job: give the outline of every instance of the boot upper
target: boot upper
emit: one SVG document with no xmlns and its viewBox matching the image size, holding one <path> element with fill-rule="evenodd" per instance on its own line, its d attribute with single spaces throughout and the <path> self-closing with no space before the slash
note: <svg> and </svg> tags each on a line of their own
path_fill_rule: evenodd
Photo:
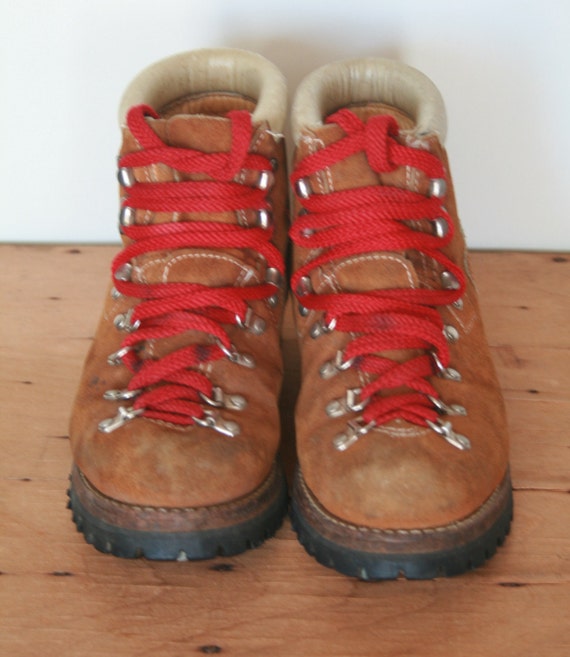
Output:
<svg viewBox="0 0 570 657">
<path fill-rule="evenodd" d="M 274 109 L 285 103 L 282 79 L 263 59 L 246 53 L 241 58 L 216 51 L 193 55 L 194 79 L 184 80 L 184 69 L 175 58 L 142 75 L 129 89 L 125 97 L 142 105 L 125 106 L 119 162 L 122 250 L 116 257 L 102 315 L 84 367 L 71 421 L 70 434 L 75 463 L 95 488 L 113 499 L 136 505 L 183 507 L 216 505 L 247 495 L 264 481 L 272 467 L 279 440 L 278 397 L 282 375 L 279 335 L 284 299 L 284 253 L 286 238 L 286 172 L 281 120 Z M 277 98 L 267 100 L 267 84 L 280 91 Z M 164 95 L 165 80 L 170 80 L 170 91 Z"/>
<path fill-rule="evenodd" d="M 298 454 L 304 481 L 320 504 L 341 522 L 378 529 L 426 530 L 445 526 L 473 514 L 489 498 L 505 476 L 508 465 L 508 438 L 503 402 L 487 344 L 456 206 L 448 160 L 443 145 L 445 114 L 441 100 L 429 81 L 417 80 L 418 72 L 389 65 L 383 80 L 373 82 L 349 63 L 344 69 L 331 65 L 307 80 L 294 106 L 294 127 L 297 143 L 292 178 L 296 191 L 293 213 L 294 269 L 292 288 L 298 303 L 296 318 L 302 358 L 302 384 L 296 412 Z"/>
</svg>

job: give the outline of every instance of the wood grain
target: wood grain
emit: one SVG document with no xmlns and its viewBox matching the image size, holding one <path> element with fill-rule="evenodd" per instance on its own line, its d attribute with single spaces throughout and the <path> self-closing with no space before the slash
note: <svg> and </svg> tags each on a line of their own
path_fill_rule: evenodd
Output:
<svg viewBox="0 0 570 657">
<path fill-rule="evenodd" d="M 369 584 L 349 579 L 322 567 L 304 553 L 288 523 L 262 547 L 234 558 L 186 564 L 120 560 L 96 553 L 75 530 L 66 507 L 66 488 L 70 462 L 67 422 L 83 360 L 99 314 L 115 247 L 77 246 L 0 246 L 1 305 L 0 340 L 1 449 L 0 470 L 0 654 L 12 657 L 187 656 L 208 654 L 289 657 L 326 656 L 519 657 L 564 657 L 570 654 L 570 283 L 570 258 L 563 253 L 472 253 L 472 262 L 490 342 L 506 399 L 512 438 L 512 464 L 516 509 L 513 530 L 504 548 L 482 569 L 455 579 L 420 582 L 401 581 Z M 290 312 L 283 333 L 287 373 L 283 401 L 283 454 L 290 470 L 294 459 L 293 408 L 300 370 Z"/>
</svg>

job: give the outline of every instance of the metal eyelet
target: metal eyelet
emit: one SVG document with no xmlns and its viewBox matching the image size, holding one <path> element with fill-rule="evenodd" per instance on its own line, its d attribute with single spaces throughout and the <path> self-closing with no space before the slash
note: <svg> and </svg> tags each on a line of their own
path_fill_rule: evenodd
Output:
<svg viewBox="0 0 570 657">
<path fill-rule="evenodd" d="M 251 369 L 255 368 L 255 361 L 251 355 L 247 354 L 242 354 L 237 351 L 233 345 L 231 345 L 231 349 L 228 349 L 220 340 L 216 340 L 216 344 L 228 359 L 231 362 Z"/>
<path fill-rule="evenodd" d="M 308 316 L 310 312 L 311 311 L 300 303 L 298 303 L 298 311 L 301 316 L 304 317 Z"/>
<path fill-rule="evenodd" d="M 132 407 L 127 408 L 120 406 L 115 417 L 105 419 L 98 424 L 99 431 L 106 433 L 111 433 L 122 426 L 129 421 L 143 414 L 146 409 L 135 409 Z"/>
<path fill-rule="evenodd" d="M 111 297 L 115 300 L 116 300 L 122 297 L 123 295 L 115 288 L 117 287 L 112 286 L 110 292 Z"/>
<path fill-rule="evenodd" d="M 280 271 L 276 268 L 272 267 L 267 267 L 265 274 L 265 282 L 276 287 L 280 289 L 283 287 L 283 277 Z M 268 307 L 275 308 L 279 303 L 279 294 L 274 294 L 267 299 Z"/>
<path fill-rule="evenodd" d="M 274 176 L 272 171 L 263 170 L 259 172 L 259 176 L 257 182 L 257 188 L 264 191 L 269 189 L 273 185 L 274 181 Z"/>
<path fill-rule="evenodd" d="M 273 219 L 272 214 L 268 211 L 264 209 L 259 209 L 256 214 L 256 225 L 264 230 L 270 229 L 273 225 Z"/>
<path fill-rule="evenodd" d="M 448 271 L 443 271 L 441 274 L 441 283 L 443 288 L 449 290 L 457 290 L 461 287 L 459 282 L 455 275 Z"/>
<path fill-rule="evenodd" d="M 203 402 L 212 407 L 221 408 L 238 411 L 244 410 L 248 404 L 246 399 L 242 395 L 225 393 L 220 387 L 214 386 L 212 389 L 211 397 L 209 397 L 203 393 L 198 393 Z"/>
<path fill-rule="evenodd" d="M 311 280 L 309 276 L 302 276 L 299 280 L 296 287 L 296 295 L 300 297 L 305 296 L 313 292 L 313 288 Z"/>
<path fill-rule="evenodd" d="M 427 420 L 427 425 L 434 431 L 445 439 L 448 443 L 462 451 L 471 449 L 471 442 L 467 437 L 454 431 L 451 422 L 438 420 L 434 422 Z"/>
<path fill-rule="evenodd" d="M 133 265 L 130 263 L 126 263 L 117 269 L 114 275 L 115 280 L 123 281 L 127 282 L 131 280 L 133 269 Z"/>
<path fill-rule="evenodd" d="M 297 196 L 303 199 L 307 199 L 312 195 L 312 190 L 308 179 L 304 178 L 300 178 L 295 182 L 294 186 Z"/>
<path fill-rule="evenodd" d="M 450 325 L 444 325 L 443 330 L 443 334 L 445 338 L 448 342 L 453 343 L 457 342 L 460 336 L 459 331 L 454 326 Z"/>
<path fill-rule="evenodd" d="M 112 366 L 118 366 L 122 365 L 122 358 L 134 349 L 131 347 L 124 347 L 109 355 L 107 359 L 107 363 Z"/>
<path fill-rule="evenodd" d="M 441 282 L 443 289 L 454 290 L 459 290 L 461 286 L 458 280 L 455 275 L 448 271 L 443 271 L 441 274 Z M 462 311 L 463 305 L 463 299 L 460 298 L 451 303 L 454 307 Z"/>
<path fill-rule="evenodd" d="M 343 398 L 333 400 L 328 403 L 325 409 L 327 415 L 332 418 L 337 418 L 345 415 L 350 412 L 360 412 L 365 408 L 370 399 L 360 400 L 361 388 L 354 388 L 352 389 L 347 389 L 345 397 Z"/>
<path fill-rule="evenodd" d="M 236 324 L 241 328 L 255 335 L 260 335 L 264 333 L 266 326 L 266 322 L 262 317 L 255 315 L 251 307 L 248 307 L 244 318 L 242 318 L 236 314 L 235 319 Z"/>
<path fill-rule="evenodd" d="M 337 318 L 332 318 L 326 325 L 321 319 L 314 323 L 310 329 L 310 335 L 314 340 L 325 334 L 331 333 L 335 329 L 337 322 Z"/>
<path fill-rule="evenodd" d="M 365 425 L 360 424 L 359 419 L 357 420 L 348 421 L 346 430 L 342 433 L 338 434 L 333 440 L 333 444 L 336 449 L 340 451 L 345 451 L 355 443 L 360 438 L 365 435 L 377 425 L 374 420 Z"/>
<path fill-rule="evenodd" d="M 128 167 L 119 167 L 117 173 L 117 178 L 120 185 L 126 188 L 132 187 L 136 182 L 135 176 L 132 168 Z"/>
<path fill-rule="evenodd" d="M 354 359 L 350 359 L 346 361 L 343 360 L 343 352 L 339 350 L 336 354 L 334 360 L 325 362 L 321 367 L 319 371 L 320 377 L 326 380 L 331 378 L 341 371 L 344 371 L 350 368 L 354 364 Z"/>
<path fill-rule="evenodd" d="M 456 416 L 467 416 L 467 410 L 462 405 L 456 404 L 448 404 L 442 401 L 441 399 L 428 395 L 428 398 L 434 406 L 438 412 L 445 415 Z"/>
<path fill-rule="evenodd" d="M 205 410 L 203 417 L 191 417 L 195 424 L 212 429 L 217 432 L 225 436 L 232 438 L 240 434 L 240 426 L 235 422 L 226 420 L 216 411 Z"/>
<path fill-rule="evenodd" d="M 449 225 L 446 219 L 442 217 L 437 217 L 433 222 L 434 234 L 438 237 L 442 239 L 448 235 L 449 229 Z"/>
<path fill-rule="evenodd" d="M 450 367 L 445 367 L 435 352 L 431 352 L 431 356 L 435 364 L 438 371 L 438 375 L 446 379 L 458 382 L 462 382 L 462 377 L 460 373 L 455 369 Z"/>
<path fill-rule="evenodd" d="M 113 389 L 105 391 L 103 395 L 104 400 L 117 401 L 121 401 L 130 400 L 136 398 L 142 391 L 139 389 L 134 390 L 124 389 Z"/>
<path fill-rule="evenodd" d="M 429 185 L 429 196 L 431 197 L 442 198 L 446 196 L 447 190 L 447 184 L 444 178 L 435 178 L 430 180 Z"/>
<path fill-rule="evenodd" d="M 265 274 L 265 282 L 280 288 L 283 284 L 283 277 L 280 271 L 276 268 L 272 267 L 267 267 Z"/>
<path fill-rule="evenodd" d="M 132 318 L 134 312 L 134 308 L 130 308 L 126 313 L 120 313 L 116 315 L 113 321 L 115 327 L 119 330 L 129 332 L 133 332 L 137 330 L 140 326 L 141 321 L 137 320 L 133 323 Z"/>
<path fill-rule="evenodd" d="M 341 398 L 332 400 L 326 405 L 325 410 L 328 417 L 334 418 L 338 418 L 346 415 L 348 411 L 346 407 L 345 400 Z"/>
<path fill-rule="evenodd" d="M 130 226 L 135 224 L 136 214 L 136 210 L 129 206 L 122 206 L 120 210 L 119 217 L 119 223 L 121 227 Z"/>
</svg>

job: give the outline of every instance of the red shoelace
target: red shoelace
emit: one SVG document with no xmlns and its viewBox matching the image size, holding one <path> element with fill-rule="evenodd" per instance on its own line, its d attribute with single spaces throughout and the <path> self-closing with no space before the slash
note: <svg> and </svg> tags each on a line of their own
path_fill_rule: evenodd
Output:
<svg viewBox="0 0 570 657">
<path fill-rule="evenodd" d="M 442 204 L 442 199 L 394 187 L 377 185 L 319 194 L 298 195 L 303 208 L 290 231 L 292 240 L 301 247 L 315 250 L 316 255 L 299 269 L 292 278 L 292 288 L 303 308 L 324 312 L 323 325 L 354 335 L 342 353 L 341 368 L 350 365 L 369 375 L 369 383 L 362 388 L 359 395 L 363 422 L 372 426 L 382 425 L 397 418 L 422 426 L 435 422 L 439 414 L 434 402 L 440 397 L 429 379 L 449 364 L 450 357 L 442 320 L 436 306 L 450 305 L 463 295 L 464 277 L 461 270 L 441 252 L 453 240 L 453 223 Z M 291 177 L 294 185 L 305 182 L 308 177 L 357 153 L 365 152 L 370 167 L 381 174 L 406 166 L 421 170 L 432 180 L 445 180 L 445 171 L 440 160 L 427 151 L 402 145 L 398 140 L 399 128 L 394 118 L 382 115 L 370 118 L 366 123 L 349 110 L 343 109 L 328 118 L 326 123 L 337 123 L 343 130 L 346 136 L 301 160 Z M 365 253 L 414 250 L 434 260 L 454 277 L 454 289 L 382 289 L 353 293 L 344 292 L 317 294 L 302 280 L 318 267 Z M 418 350 L 419 354 L 401 363 L 384 356 L 382 352 L 394 350 Z M 434 233 L 417 231 L 408 224 L 417 220 L 433 221 Z M 435 223 L 443 221 L 447 224 L 444 236 L 435 235 Z"/>
<path fill-rule="evenodd" d="M 271 242 L 273 229 L 207 220 L 207 214 L 243 210 L 270 211 L 266 189 L 238 182 L 239 173 L 250 170 L 271 176 L 271 162 L 266 158 L 249 152 L 253 132 L 250 113 L 243 111 L 231 111 L 226 116 L 231 122 L 231 151 L 207 153 L 187 148 L 173 147 L 163 143 L 145 117 L 159 117 L 148 105 L 131 108 L 127 116 L 128 127 L 142 149 L 125 155 L 119 159 L 119 167 L 126 169 L 164 164 L 179 172 L 205 174 L 212 180 L 169 182 L 132 182 L 126 189 L 122 207 L 169 213 L 198 213 L 206 215 L 205 219 L 152 224 L 124 225 L 122 231 L 129 241 L 112 263 L 115 288 L 120 294 L 140 299 L 129 317 L 132 330 L 121 343 L 120 360 L 133 374 L 128 386 L 134 397 L 133 414 L 188 427 L 204 415 L 204 399 L 212 396 L 213 384 L 198 368 L 225 356 L 239 363 L 240 356 L 231 343 L 223 325 L 245 325 L 250 301 L 270 298 L 278 292 L 272 282 L 243 287 L 211 287 L 206 284 L 176 282 L 147 284 L 133 281 L 125 271 L 134 259 L 144 254 L 181 249 L 232 249 L 251 250 L 265 259 L 268 269 L 277 270 L 282 277 L 284 268 L 281 254 Z M 137 357 L 137 349 L 144 341 L 164 339 L 183 334 L 189 331 L 204 333 L 204 341 L 183 346 L 158 359 Z"/>
</svg>

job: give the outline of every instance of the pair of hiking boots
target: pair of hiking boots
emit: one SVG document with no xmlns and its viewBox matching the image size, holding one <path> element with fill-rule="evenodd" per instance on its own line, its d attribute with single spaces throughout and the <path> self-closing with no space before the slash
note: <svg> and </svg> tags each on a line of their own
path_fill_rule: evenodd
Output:
<svg viewBox="0 0 570 657">
<path fill-rule="evenodd" d="M 269 61 L 248 51 L 200 50 L 171 57 L 146 69 L 128 86 L 120 110 L 123 141 L 118 162 L 121 202 L 119 222 L 124 246 L 112 263 L 112 283 L 78 391 L 70 432 L 74 460 L 69 500 L 77 526 L 97 549 L 120 556 L 168 560 L 202 559 L 235 554 L 258 545 L 277 530 L 289 506 L 285 478 L 276 457 L 280 438 L 278 399 L 282 378 L 280 330 L 287 289 L 292 288 L 302 363 L 301 385 L 296 411 L 296 438 L 299 463 L 291 493 L 291 517 L 301 543 L 319 562 L 360 579 L 425 578 L 456 574 L 483 564 L 508 533 L 512 512 L 507 433 L 503 405 L 482 327 L 444 147 L 446 120 L 440 93 L 426 76 L 397 62 L 372 58 L 333 63 L 312 73 L 300 84 L 292 106 L 293 167 L 288 181 L 283 132 L 287 107 L 285 79 Z M 292 242 L 291 273 L 285 264 L 288 242 Z"/>
</svg>

